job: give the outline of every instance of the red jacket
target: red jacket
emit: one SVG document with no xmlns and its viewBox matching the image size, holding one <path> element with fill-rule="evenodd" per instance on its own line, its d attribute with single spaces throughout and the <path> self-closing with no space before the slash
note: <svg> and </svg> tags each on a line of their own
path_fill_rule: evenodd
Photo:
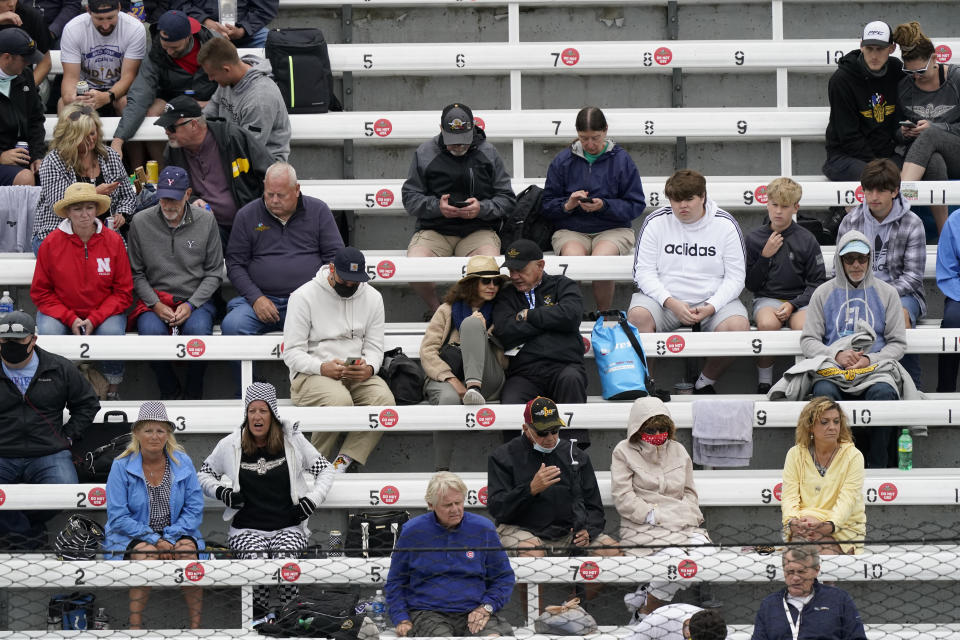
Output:
<svg viewBox="0 0 960 640">
<path fill-rule="evenodd" d="M 40 246 L 31 289 L 31 297 L 39 311 L 58 320 L 69 328 L 77 318 L 89 319 L 96 329 L 109 316 L 124 313 L 131 303 L 133 286 L 130 264 L 124 243 L 120 235 L 97 222 L 97 230 L 86 245 L 73 233 L 69 221 L 64 221 L 56 230 L 49 234 Z"/>
</svg>

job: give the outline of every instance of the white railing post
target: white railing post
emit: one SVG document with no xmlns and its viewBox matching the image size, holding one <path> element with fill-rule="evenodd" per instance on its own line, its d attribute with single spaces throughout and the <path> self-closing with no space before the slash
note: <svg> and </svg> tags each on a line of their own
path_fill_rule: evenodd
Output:
<svg viewBox="0 0 960 640">
<path fill-rule="evenodd" d="M 508 43 L 513 44 L 520 44 L 520 14 L 518 2 L 511 2 L 508 6 Z M 510 109 L 518 111 L 522 109 L 522 78 L 520 70 L 510 70 Z M 512 175 L 514 179 L 524 179 L 525 175 L 524 160 L 524 141 L 522 137 L 515 137 L 512 144 L 513 150 L 513 168 Z"/>
</svg>

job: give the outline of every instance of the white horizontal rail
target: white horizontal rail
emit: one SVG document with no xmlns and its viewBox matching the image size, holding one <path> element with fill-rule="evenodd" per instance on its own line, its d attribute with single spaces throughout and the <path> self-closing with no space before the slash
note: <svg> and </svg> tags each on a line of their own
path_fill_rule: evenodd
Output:
<svg viewBox="0 0 960 640">
<path fill-rule="evenodd" d="M 909 471 L 890 469 L 869 469 L 865 470 L 864 499 L 868 506 L 922 505 L 935 506 L 955 506 L 960 504 L 960 470 L 949 468 L 920 468 Z M 387 476 L 380 474 L 361 474 L 337 475 L 330 491 L 320 509 L 394 508 L 423 508 L 425 491 L 432 473 L 392 473 Z M 781 470 L 708 470 L 694 472 L 700 506 L 707 507 L 750 506 L 779 506 L 781 494 Z M 0 509 L 69 509 L 102 510 L 106 508 L 106 484 L 55 485 L 51 484 L 0 484 Z M 481 509 L 487 506 L 487 477 L 485 473 L 472 472 L 459 474 L 467 486 L 466 507 Z M 607 505 L 613 504 L 609 471 L 596 472 L 602 502 Z M 210 506 L 223 508 L 219 501 L 209 501 Z"/>
<path fill-rule="evenodd" d="M 557 0 L 468 0 L 402 0 L 281 0 L 280 5 L 281 9 L 321 7 L 339 8 L 345 5 L 350 5 L 356 8 L 363 7 L 404 7 L 437 6 L 457 7 L 461 8 L 475 6 L 506 6 L 510 5 L 529 6 L 558 5 Z M 683 5 L 765 4 L 770 4 L 772 0 L 678 0 L 678 4 Z M 667 6 L 667 0 L 619 0 L 616 5 L 659 6 Z M 609 0 L 563 0 L 562 6 L 596 5 L 610 6 Z M 781 0 L 785 3 L 833 3 L 837 0 Z M 860 0 L 866 4 L 886 2 L 889 0 Z M 944 0 L 911 0 L 917 3 L 940 2 Z"/>
</svg>

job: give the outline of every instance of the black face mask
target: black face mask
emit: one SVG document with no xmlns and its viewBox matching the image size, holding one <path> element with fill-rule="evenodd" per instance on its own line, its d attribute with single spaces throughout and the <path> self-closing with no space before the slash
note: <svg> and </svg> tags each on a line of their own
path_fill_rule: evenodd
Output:
<svg viewBox="0 0 960 640">
<path fill-rule="evenodd" d="M 8 363 L 19 363 L 27 359 L 30 343 L 24 344 L 13 341 L 10 341 L 0 344 L 0 357 Z"/>
<path fill-rule="evenodd" d="M 334 281 L 333 288 L 338 295 L 344 298 L 349 298 L 353 296 L 359 288 L 359 285 L 355 286 L 348 286 L 347 284 Z"/>
</svg>

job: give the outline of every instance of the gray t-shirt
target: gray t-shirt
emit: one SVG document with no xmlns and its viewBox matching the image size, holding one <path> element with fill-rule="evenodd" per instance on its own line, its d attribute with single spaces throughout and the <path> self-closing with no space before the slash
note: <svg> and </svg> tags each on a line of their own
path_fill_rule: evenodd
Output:
<svg viewBox="0 0 960 640">
<path fill-rule="evenodd" d="M 947 71 L 945 80 L 937 91 L 924 91 L 918 88 L 912 78 L 904 78 L 899 85 L 899 98 L 906 117 L 915 122 L 922 120 L 928 120 L 936 126 L 947 130 L 960 136 L 960 67 L 951 64 Z"/>
</svg>

